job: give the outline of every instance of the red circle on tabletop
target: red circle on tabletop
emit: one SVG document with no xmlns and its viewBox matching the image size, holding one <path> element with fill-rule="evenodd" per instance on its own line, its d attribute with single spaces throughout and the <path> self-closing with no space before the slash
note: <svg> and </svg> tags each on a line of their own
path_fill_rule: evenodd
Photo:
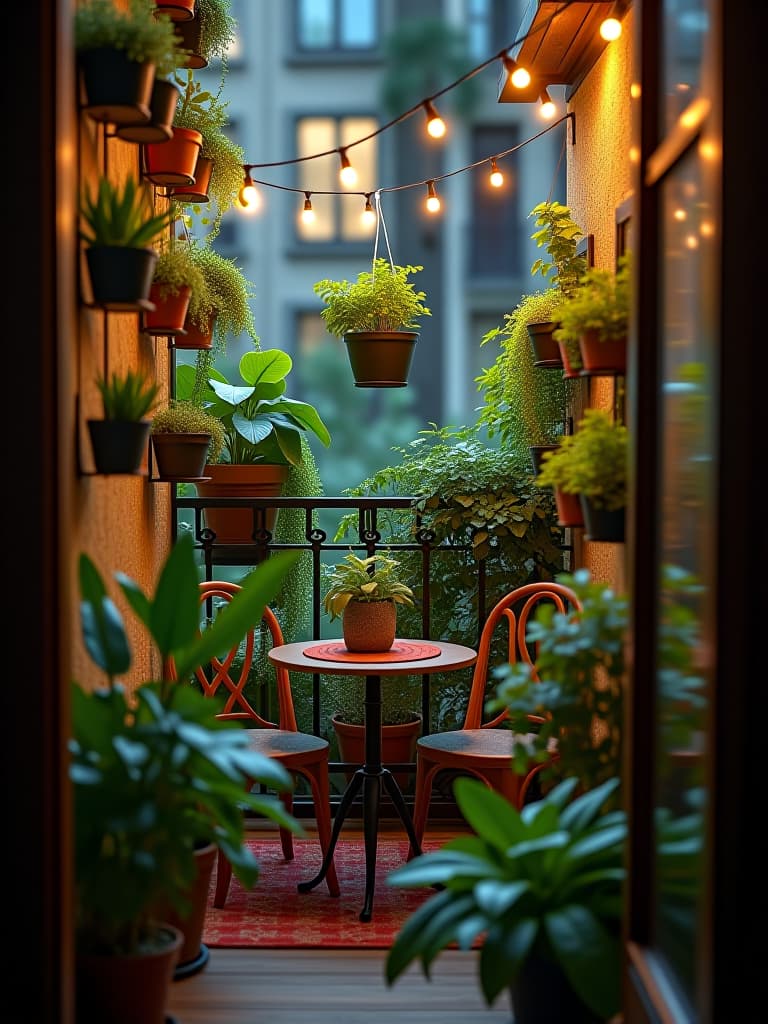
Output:
<svg viewBox="0 0 768 1024">
<path fill-rule="evenodd" d="M 305 649 L 304 656 L 328 661 L 365 663 L 398 662 L 421 660 L 440 656 L 440 648 L 426 642 L 396 641 L 388 651 L 380 652 L 357 652 L 349 651 L 343 642 L 329 642 L 321 643 Z"/>
</svg>

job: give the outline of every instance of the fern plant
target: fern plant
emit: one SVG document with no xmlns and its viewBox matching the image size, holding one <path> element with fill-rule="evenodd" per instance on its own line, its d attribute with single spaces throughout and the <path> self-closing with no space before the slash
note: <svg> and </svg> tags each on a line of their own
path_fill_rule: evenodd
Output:
<svg viewBox="0 0 768 1024">
<path fill-rule="evenodd" d="M 391 266 L 387 259 L 379 257 L 374 260 L 372 270 L 360 273 L 356 281 L 323 279 L 314 284 L 314 290 L 326 304 L 320 313 L 330 334 L 340 338 L 352 331 L 385 331 L 418 330 L 422 316 L 431 316 L 431 310 L 423 304 L 427 295 L 422 291 L 416 291 L 413 283 L 408 280 L 409 275 L 423 270 L 422 266 Z"/>
</svg>

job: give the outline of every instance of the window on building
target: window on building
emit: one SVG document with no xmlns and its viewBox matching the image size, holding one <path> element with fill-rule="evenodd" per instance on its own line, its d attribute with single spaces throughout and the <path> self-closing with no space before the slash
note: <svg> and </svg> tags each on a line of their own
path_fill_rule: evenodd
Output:
<svg viewBox="0 0 768 1024">
<path fill-rule="evenodd" d="M 312 192 L 311 201 L 315 219 L 309 224 L 298 218 L 298 238 L 304 242 L 358 242 L 371 239 L 374 228 L 363 223 L 364 199 L 359 195 L 321 195 L 325 191 L 339 191 L 341 187 L 339 180 L 340 157 L 336 151 L 327 156 L 298 163 L 298 188 Z M 299 157 L 335 150 L 376 131 L 378 127 L 377 119 L 371 117 L 351 116 L 347 117 L 313 116 L 298 119 L 296 131 L 296 150 Z M 377 139 L 373 138 L 350 149 L 347 155 L 358 174 L 358 183 L 354 188 L 355 192 L 373 191 L 376 187 Z"/>
<path fill-rule="evenodd" d="M 465 17 L 464 22 L 466 26 L 471 56 L 479 61 L 486 59 L 503 46 L 512 42 L 522 19 L 522 9 L 524 5 L 517 0 L 465 0 Z"/>
<path fill-rule="evenodd" d="M 378 0 L 296 0 L 296 24 L 297 46 L 300 51 L 315 53 L 339 51 L 362 51 L 375 49 L 378 42 Z"/>
<path fill-rule="evenodd" d="M 472 216 L 470 238 L 470 272 L 472 277 L 497 278 L 515 276 L 521 272 L 522 262 L 518 178 L 515 154 L 498 161 L 498 167 L 504 176 L 504 184 L 497 189 L 490 184 L 490 162 L 485 170 L 481 165 L 472 175 Z M 519 141 L 519 132 L 516 126 L 478 126 L 472 130 L 472 162 L 482 160 L 512 147 Z"/>
</svg>

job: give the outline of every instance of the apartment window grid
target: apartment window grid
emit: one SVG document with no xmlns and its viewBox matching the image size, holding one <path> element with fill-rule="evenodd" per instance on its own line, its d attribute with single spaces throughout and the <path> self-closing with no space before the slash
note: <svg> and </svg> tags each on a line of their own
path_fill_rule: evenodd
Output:
<svg viewBox="0 0 768 1024">
<path fill-rule="evenodd" d="M 378 0 L 295 0 L 295 22 L 296 48 L 300 54 L 363 53 L 375 51 L 379 43 L 379 21 Z"/>
<path fill-rule="evenodd" d="M 470 274 L 473 279 L 496 279 L 520 276 L 522 264 L 518 176 L 519 170 L 513 155 L 498 162 L 505 179 L 503 186 L 495 189 L 490 183 L 490 163 L 476 168 L 472 173 L 472 214 L 470 228 Z M 471 141 L 473 162 L 513 147 L 520 139 L 519 127 L 512 125 L 474 126 Z"/>
<path fill-rule="evenodd" d="M 297 219 L 297 238 L 302 243 L 346 244 L 367 242 L 373 238 L 374 226 L 365 224 L 362 217 L 365 201 L 361 195 L 321 195 L 323 191 L 338 192 L 341 188 L 339 180 L 340 159 L 338 153 L 297 164 L 297 188 L 311 192 L 311 205 L 316 218 L 309 224 L 301 217 L 303 198 L 298 202 Z M 296 123 L 296 153 L 298 157 L 335 150 L 376 131 L 379 125 L 377 118 L 361 115 L 339 116 L 328 115 L 318 116 L 300 117 Z M 372 190 L 376 187 L 378 151 L 377 139 L 373 138 L 352 148 L 348 153 L 350 161 L 358 172 L 358 183 L 350 190 L 356 193 Z"/>
</svg>

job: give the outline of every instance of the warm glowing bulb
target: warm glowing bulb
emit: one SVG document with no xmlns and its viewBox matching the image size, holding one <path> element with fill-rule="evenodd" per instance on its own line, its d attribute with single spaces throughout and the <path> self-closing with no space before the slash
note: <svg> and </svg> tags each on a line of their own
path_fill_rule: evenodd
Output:
<svg viewBox="0 0 768 1024">
<path fill-rule="evenodd" d="M 238 192 L 238 201 L 240 209 L 244 212 L 250 214 L 257 212 L 261 206 L 261 197 L 259 192 L 253 184 L 249 177 Z"/>
<path fill-rule="evenodd" d="M 495 159 L 491 159 L 491 170 L 489 178 L 489 181 L 492 187 L 499 188 L 504 184 L 504 176 L 497 166 Z"/>
<path fill-rule="evenodd" d="M 430 136 L 434 138 L 442 138 L 446 132 L 446 127 L 444 122 L 441 117 L 431 118 L 428 123 L 427 130 Z"/>
<path fill-rule="evenodd" d="M 622 28 L 621 23 L 616 17 L 610 17 L 603 20 L 600 26 L 599 32 L 602 38 L 607 41 L 613 41 L 617 39 L 621 36 Z"/>
<path fill-rule="evenodd" d="M 426 201 L 426 207 L 429 212 L 434 213 L 438 212 L 441 207 L 440 198 L 436 196 L 429 196 Z"/>
<path fill-rule="evenodd" d="M 687 218 L 687 214 L 684 208 L 678 208 L 674 210 L 673 216 L 675 220 L 679 222 L 685 221 Z"/>
<path fill-rule="evenodd" d="M 700 234 L 704 237 L 714 237 L 714 224 L 710 221 L 702 221 L 700 228 Z"/>
<path fill-rule="evenodd" d="M 639 99 L 642 92 L 640 83 L 636 82 L 632 82 L 630 86 L 630 94 L 631 98 L 635 99 Z"/>
<path fill-rule="evenodd" d="M 527 69 L 518 66 L 513 72 L 511 76 L 511 82 L 516 88 L 523 89 L 529 85 L 531 81 L 531 76 Z"/>
<path fill-rule="evenodd" d="M 557 111 L 556 105 L 549 95 L 545 88 L 540 95 L 541 104 L 539 112 L 541 117 L 546 120 L 551 120 L 555 115 Z"/>
<path fill-rule="evenodd" d="M 692 234 L 688 234 L 690 235 L 686 236 L 685 243 L 687 248 L 693 250 L 697 249 L 699 245 L 699 240 L 697 236 Z"/>
<path fill-rule="evenodd" d="M 313 209 L 309 193 L 305 193 L 305 199 L 302 212 L 301 213 L 301 219 L 303 223 L 308 225 L 314 223 L 316 215 Z"/>
<path fill-rule="evenodd" d="M 355 168 L 350 165 L 340 169 L 340 180 L 343 185 L 347 187 L 355 186 L 358 180 L 358 176 Z"/>
<path fill-rule="evenodd" d="M 361 216 L 361 222 L 364 228 L 369 229 L 375 225 L 376 221 L 376 213 L 372 206 L 369 198 L 366 198 L 365 208 Z"/>
</svg>

